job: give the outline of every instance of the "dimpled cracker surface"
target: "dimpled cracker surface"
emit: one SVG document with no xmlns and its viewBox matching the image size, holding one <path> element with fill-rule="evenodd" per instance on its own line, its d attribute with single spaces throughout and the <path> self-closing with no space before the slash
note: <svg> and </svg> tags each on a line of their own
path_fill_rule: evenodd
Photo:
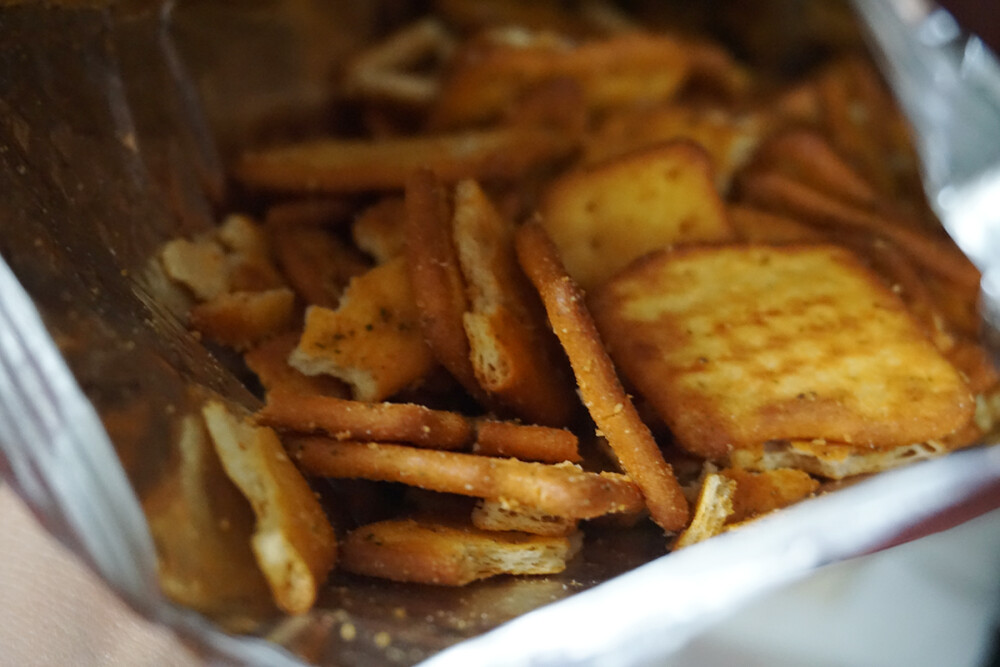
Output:
<svg viewBox="0 0 1000 667">
<path fill-rule="evenodd" d="M 848 251 L 828 245 L 771 247 L 750 245 L 690 248 L 656 253 L 636 263 L 593 295 L 591 307 L 601 332 L 622 372 L 668 423 L 681 446 L 713 460 L 724 458 L 730 450 L 772 440 L 822 439 L 850 444 L 863 449 L 882 449 L 942 437 L 964 425 L 971 418 L 974 400 L 958 372 L 926 341 L 900 300 Z"/>
</svg>

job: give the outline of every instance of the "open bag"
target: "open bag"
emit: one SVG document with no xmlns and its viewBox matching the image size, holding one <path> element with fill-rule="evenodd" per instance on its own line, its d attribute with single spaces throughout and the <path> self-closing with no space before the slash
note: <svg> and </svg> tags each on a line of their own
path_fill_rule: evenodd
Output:
<svg viewBox="0 0 1000 667">
<path fill-rule="evenodd" d="M 948 528 L 1000 506 L 1000 449 L 987 444 L 884 474 L 798 505 L 741 530 L 660 558 L 662 535 L 640 535 L 627 545 L 606 544 L 584 570 L 539 580 L 498 581 L 459 591 L 335 581 L 311 613 L 286 619 L 257 603 L 262 584 L 246 542 L 254 521 L 248 507 L 191 433 L 190 420 L 207 397 L 219 396 L 254 410 L 260 400 L 183 326 L 183 305 L 151 259 L 165 241 L 214 226 L 225 199 L 224 163 L 249 132 L 292 113 L 306 125 L 322 106 L 331 64 L 406 12 L 392 3 L 247 2 L 242 8 L 207 2 L 167 4 L 136 1 L 118 3 L 9 3 L 0 5 L 0 303 L 0 470 L 56 536 L 83 557 L 121 596 L 144 615 L 175 628 L 219 664 L 525 664 L 633 664 L 671 654 L 704 627 L 749 599 L 830 563 Z M 366 639 L 388 632 L 392 646 L 369 641 L 344 642 L 339 629 L 348 622 Z M 195 601 L 190 609 L 171 601 L 178 598 Z"/>
</svg>

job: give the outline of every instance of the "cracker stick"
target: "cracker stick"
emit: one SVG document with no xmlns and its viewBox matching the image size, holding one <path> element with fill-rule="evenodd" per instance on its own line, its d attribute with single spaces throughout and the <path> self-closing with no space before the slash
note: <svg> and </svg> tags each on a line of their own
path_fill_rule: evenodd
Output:
<svg viewBox="0 0 1000 667">
<path fill-rule="evenodd" d="M 236 166 L 236 177 L 247 186 L 266 190 L 294 192 L 347 192 L 402 189 L 406 179 L 415 169 L 430 168 L 448 182 L 468 177 L 508 179 L 517 177 L 530 167 L 564 155 L 573 148 L 573 141 L 552 130 L 520 127 L 378 140 L 336 139 L 318 139 L 302 143 L 244 153 Z"/>
<path fill-rule="evenodd" d="M 579 534 L 568 536 L 546 536 L 487 531 L 471 528 L 408 520 L 389 520 L 363 526 L 351 532 L 346 538 L 342 552 L 342 566 L 347 572 L 399 581 L 439 585 L 458 586 L 500 574 L 530 575 L 561 572 L 579 549 L 581 542 Z"/>
<path fill-rule="evenodd" d="M 642 505 L 642 493 L 628 477 L 613 473 L 589 473 L 572 464 L 552 465 L 486 457 L 471 454 L 420 449 L 399 445 L 338 441 L 326 438 L 308 437 L 288 439 L 288 443 L 302 469 L 309 475 L 397 482 L 435 491 L 503 501 L 515 509 L 528 508 L 547 514 L 569 518 L 591 518 L 610 513 L 637 511 Z"/>
<path fill-rule="evenodd" d="M 372 403 L 315 395 L 307 395 L 277 392 L 269 394 L 267 404 L 256 414 L 259 423 L 285 430 L 308 433 L 322 431 L 339 440 L 364 440 L 402 442 L 438 449 L 458 449 L 470 444 L 474 436 L 473 428 L 465 418 L 457 413 L 430 409 L 421 405 L 398 403 Z"/>
<path fill-rule="evenodd" d="M 477 423 L 477 436 L 473 448 L 474 453 L 489 456 L 513 457 L 518 459 L 551 463 L 559 463 L 564 461 L 577 462 L 581 460 L 578 448 L 578 439 L 572 432 L 563 429 L 484 420 Z"/>
<path fill-rule="evenodd" d="M 911 227 L 905 227 L 879 215 L 850 206 L 781 174 L 767 173 L 763 174 L 749 174 L 741 182 L 741 189 L 746 199 L 752 203 L 789 213 L 825 227 L 843 227 L 871 232 L 891 240 L 927 270 L 954 281 L 963 286 L 979 285 L 979 273 L 967 259 L 945 242 L 933 239 Z"/>
<path fill-rule="evenodd" d="M 542 297 L 552 327 L 566 351 L 577 379 L 581 396 L 597 426 L 603 433 L 625 472 L 636 481 L 643 493 L 652 518 L 666 531 L 678 530 L 686 524 L 688 517 L 688 506 L 678 482 L 647 427 L 640 418 L 631 400 L 622 387 L 585 304 L 583 294 L 562 267 L 555 247 L 542 227 L 532 221 L 518 230 L 516 245 L 520 262 Z"/>
</svg>

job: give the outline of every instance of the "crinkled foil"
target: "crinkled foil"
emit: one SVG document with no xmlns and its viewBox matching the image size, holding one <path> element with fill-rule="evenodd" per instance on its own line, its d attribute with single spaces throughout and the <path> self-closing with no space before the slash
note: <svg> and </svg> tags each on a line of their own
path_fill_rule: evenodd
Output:
<svg viewBox="0 0 1000 667">
<path fill-rule="evenodd" d="M 183 297 L 164 280 L 152 258 L 163 241 L 212 226 L 225 202 L 224 161 L 245 140 L 283 131 L 290 116 L 297 128 L 322 127 L 332 67 L 353 47 L 408 15 L 408 3 L 336 3 L 311 0 L 182 1 L 175 4 L 136 1 L 113 3 L 0 2 L 0 254 L 11 271 L 0 270 L 0 468 L 56 535 L 84 557 L 133 607 L 174 627 L 213 660 L 238 664 L 376 665 L 381 664 L 635 664 L 671 653 L 702 626 L 758 593 L 803 575 L 820 565 L 955 524 L 1000 504 L 1000 450 L 981 447 L 871 480 L 806 503 L 744 530 L 660 559 L 664 538 L 654 529 L 589 535 L 588 549 L 560 576 L 515 580 L 500 578 L 451 591 L 335 576 L 312 613 L 284 619 L 260 601 L 263 585 L 247 546 L 252 517 L 247 505 L 224 477 L 195 415 L 205 397 L 213 394 L 252 409 L 258 401 L 231 371 L 182 327 Z"/>
</svg>

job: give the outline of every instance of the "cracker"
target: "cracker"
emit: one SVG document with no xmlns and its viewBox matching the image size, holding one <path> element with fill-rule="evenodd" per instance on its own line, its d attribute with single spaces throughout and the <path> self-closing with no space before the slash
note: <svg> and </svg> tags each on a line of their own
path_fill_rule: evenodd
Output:
<svg viewBox="0 0 1000 667">
<path fill-rule="evenodd" d="M 727 523 L 741 522 L 791 505 L 814 494 L 819 489 L 819 482 L 804 471 L 790 468 L 779 468 L 756 472 L 742 469 L 726 468 L 719 473 L 737 484 L 732 495 L 732 512 L 727 519 Z"/>
<path fill-rule="evenodd" d="M 673 542 L 670 549 L 678 550 L 713 537 L 721 533 L 726 522 L 733 513 L 733 498 L 736 492 L 737 482 L 717 473 L 709 473 L 703 481 L 695 505 L 694 515 L 690 524 Z"/>
<path fill-rule="evenodd" d="M 535 575 L 561 572 L 580 547 L 580 536 L 545 536 L 490 531 L 410 520 L 390 520 L 363 526 L 349 533 L 344 542 L 341 564 L 344 570 L 357 574 L 405 582 L 450 586 L 458 586 L 500 574 Z"/>
<path fill-rule="evenodd" d="M 463 317 L 468 308 L 464 281 L 459 267 L 450 227 L 452 208 L 449 191 L 431 171 L 418 170 L 408 178 L 406 187 L 404 228 L 406 265 L 424 337 L 436 359 L 451 373 L 466 390 L 481 403 L 489 406 L 491 399 L 478 382 L 470 357 L 470 347 L 463 325 Z"/>
<path fill-rule="evenodd" d="M 619 473 L 588 473 L 570 463 L 554 465 L 488 457 L 472 454 L 421 449 L 399 445 L 342 441 L 313 437 L 289 439 L 296 459 L 306 474 L 339 478 L 357 478 L 401 483 L 429 490 L 501 501 L 516 509 L 531 509 L 547 514 L 569 518 L 591 518 L 611 513 L 632 513 L 642 507 L 642 495 L 635 483 Z"/>
<path fill-rule="evenodd" d="M 512 457 L 522 460 L 555 463 L 566 461 L 576 463 L 581 460 L 577 436 L 568 430 L 548 427 L 487 420 L 481 420 L 476 424 L 476 440 L 472 448 L 475 453 L 488 456 Z"/>
<path fill-rule="evenodd" d="M 532 167 L 566 155 L 573 147 L 573 140 L 548 129 L 512 127 L 449 134 L 396 137 L 377 140 L 355 139 L 318 139 L 244 153 L 235 167 L 235 176 L 246 186 L 263 190 L 305 193 L 321 192 L 340 193 L 380 190 L 401 190 L 410 174 L 420 168 L 431 169 L 444 180 L 453 182 L 463 178 L 498 179 L 516 178 Z"/>
<path fill-rule="evenodd" d="M 306 225 L 291 225 L 271 229 L 271 242 L 275 257 L 290 285 L 306 304 L 336 308 L 345 288 L 351 279 L 366 272 L 371 267 L 362 255 L 322 227 Z"/>
<path fill-rule="evenodd" d="M 688 141 L 676 141 L 639 150 L 602 163 L 566 173 L 555 180 L 544 194 L 539 207 L 541 223 L 556 244 L 568 272 L 586 290 L 601 284 L 641 255 L 674 244 L 732 239 L 733 232 L 726 218 L 724 206 L 714 186 L 709 158 L 703 149 Z"/>
<path fill-rule="evenodd" d="M 740 246 L 686 249 L 652 255 L 608 284 L 592 299 L 592 308 L 612 354 L 628 378 L 662 416 L 683 448 L 710 459 L 722 459 L 735 450 L 771 440 L 819 438 L 853 444 L 856 448 L 886 450 L 947 435 L 969 422 L 973 408 L 972 396 L 958 373 L 924 336 L 899 299 L 848 251 L 834 246 Z"/>
<path fill-rule="evenodd" d="M 455 186 L 453 228 L 457 257 L 468 292 L 468 309 L 462 316 L 469 349 L 468 357 L 478 383 L 518 417 L 535 424 L 564 425 L 570 422 L 579 404 L 569 377 L 569 370 L 556 340 L 546 326 L 545 315 L 538 298 L 517 262 L 513 244 L 514 227 L 500 215 L 476 182 L 465 180 Z"/>
<path fill-rule="evenodd" d="M 237 418 L 221 403 L 213 401 L 203 407 L 202 413 L 212 440 L 226 473 L 247 497 L 257 517 L 251 544 L 258 563 L 266 578 L 279 607 L 289 613 L 304 613 L 312 607 L 318 591 L 336 562 L 337 544 L 333 529 L 312 490 L 291 461 L 274 432 L 267 428 L 259 428 Z"/>
<path fill-rule="evenodd" d="M 288 362 L 289 356 L 295 348 L 301 335 L 299 332 L 292 331 L 274 337 L 244 353 L 244 361 L 250 370 L 255 374 L 266 393 L 286 393 L 310 395 L 314 394 L 346 398 L 350 396 L 350 388 L 339 379 L 325 375 L 315 376 L 307 376 L 291 366 Z"/>
<path fill-rule="evenodd" d="M 380 401 L 420 381 L 435 367 L 434 359 L 422 336 L 404 259 L 400 257 L 388 263 L 380 265 L 353 279 L 342 297 L 337 310 L 314 306 L 307 309 L 304 329 L 299 344 L 288 360 L 292 366 L 308 375 L 327 374 L 339 378 L 351 386 L 353 397 L 359 400 Z"/>
<path fill-rule="evenodd" d="M 189 312 L 189 325 L 209 340 L 230 346 L 238 350 L 244 350 L 270 337 L 291 329 L 295 313 L 295 298 L 293 292 L 285 287 L 258 292 L 242 292 L 224 293 L 208 301 L 194 305 Z"/>
<path fill-rule="evenodd" d="M 287 431 L 304 432 L 323 432 L 339 440 L 363 440 L 411 443 L 415 445 L 440 449 L 459 449 L 471 444 L 474 437 L 474 429 L 467 419 L 457 413 L 431 409 L 421 405 L 402 403 L 371 403 L 324 396 L 293 394 L 282 392 L 269 395 L 267 403 L 256 415 L 259 423 Z"/>
<path fill-rule="evenodd" d="M 384 263 L 401 254 L 405 248 L 404 219 L 406 212 L 404 198 L 396 196 L 387 196 L 366 208 L 358 215 L 352 226 L 352 237 L 356 246 L 375 259 L 376 263 Z"/>
<path fill-rule="evenodd" d="M 576 378 L 580 395 L 598 428 L 606 438 L 621 467 L 640 486 L 652 519 L 666 531 L 679 530 L 688 521 L 688 506 L 678 482 L 648 428 L 640 418 L 630 398 L 624 391 L 586 306 L 582 293 L 563 268 L 554 245 L 543 228 L 536 223 L 528 223 L 519 229 L 516 238 L 516 247 L 520 263 L 538 291 L 546 308 L 551 326 L 566 351 Z"/>
<path fill-rule="evenodd" d="M 481 39 L 457 54 L 442 84 L 441 92 L 432 109 L 431 122 L 434 127 L 455 127 L 493 120 L 500 116 L 511 102 L 522 97 L 535 87 L 556 79 L 571 79 L 580 86 L 588 109 L 595 110 L 670 99 L 686 78 L 688 66 L 687 58 L 680 44 L 670 37 L 635 32 L 575 44 L 554 37 L 554 33 L 535 33 L 519 30 L 515 40 Z"/>
<path fill-rule="evenodd" d="M 818 440 L 808 440 L 774 441 L 734 450 L 729 454 L 728 463 L 735 468 L 758 471 L 767 471 L 792 468 L 823 478 L 838 480 L 858 475 L 880 472 L 942 455 L 948 452 L 951 448 L 936 440 L 908 444 L 889 449 L 864 449 L 843 443 L 829 442 Z"/>
<path fill-rule="evenodd" d="M 482 530 L 501 531 L 515 531 L 539 535 L 564 536 L 572 534 L 577 528 L 577 520 L 554 516 L 531 510 L 514 510 L 502 501 L 490 500 L 480 500 L 475 506 L 471 514 L 471 520 L 474 526 Z"/>
</svg>

